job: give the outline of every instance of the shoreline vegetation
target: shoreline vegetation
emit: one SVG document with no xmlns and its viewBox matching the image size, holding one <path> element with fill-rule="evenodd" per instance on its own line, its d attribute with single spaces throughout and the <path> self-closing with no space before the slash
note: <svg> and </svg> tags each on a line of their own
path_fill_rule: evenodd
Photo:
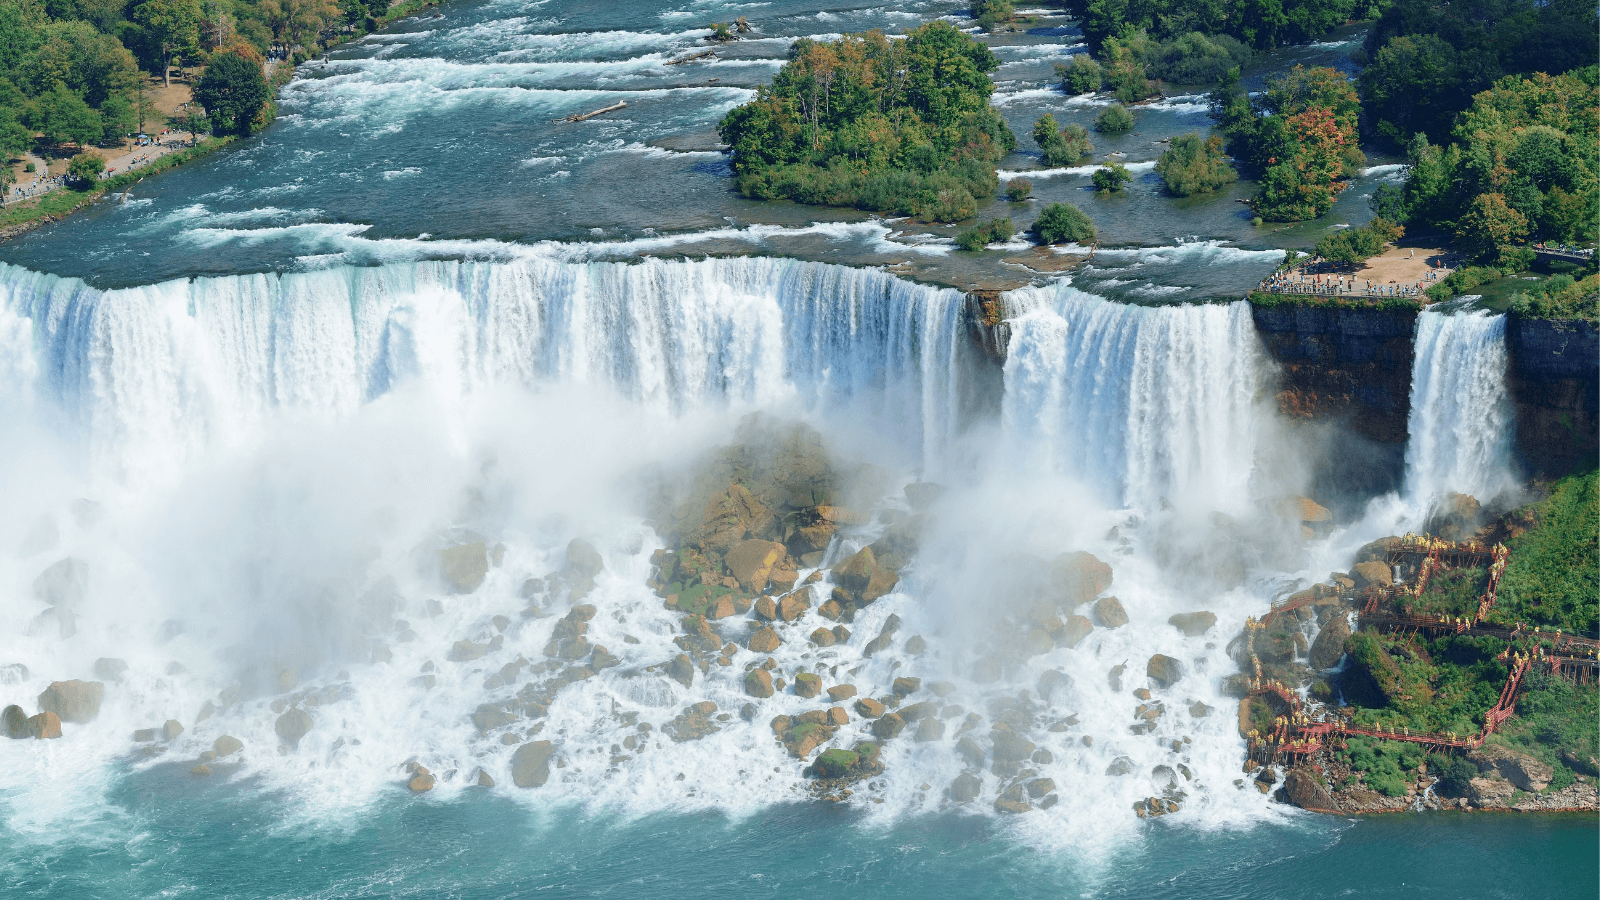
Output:
<svg viewBox="0 0 1600 900">
<path fill-rule="evenodd" d="M 276 117 L 278 89 L 292 79 L 300 63 L 437 4 L 440 0 L 379 0 L 326 3 L 288 20 L 259 21 L 250 0 L 237 0 L 210 22 L 199 16 L 199 5 L 182 0 L 148 0 L 130 7 L 125 18 L 89 10 L 82 18 L 52 17 L 40 5 L 24 0 L 12 14 L 0 14 L 0 39 L 12 46 L 0 54 L 0 153 L 10 158 L 38 146 L 47 157 L 76 146 L 74 184 L 0 206 L 0 243 L 62 218 L 148 178 L 202 158 L 270 125 Z M 198 92 L 214 59 L 229 63 L 243 59 L 259 72 L 259 88 L 228 83 L 212 93 L 214 109 L 206 109 L 216 128 L 189 147 L 161 156 L 136 169 L 101 178 L 77 177 L 94 168 L 87 160 L 99 157 L 96 147 L 125 131 L 159 124 L 147 90 L 141 88 L 142 68 L 170 83 L 172 66 L 183 61 L 204 64 L 188 76 Z M 68 68 L 66 81 L 22 91 L 13 82 L 35 54 L 70 55 L 70 44 L 87 45 L 97 58 L 72 60 L 83 72 Z M 265 92 L 231 129 L 223 122 L 242 113 L 231 100 Z M 191 112 L 181 124 L 175 114 L 170 124 L 197 131 L 206 117 Z M 12 172 L 8 163 L 0 180 L 0 191 L 9 191 Z"/>
</svg>

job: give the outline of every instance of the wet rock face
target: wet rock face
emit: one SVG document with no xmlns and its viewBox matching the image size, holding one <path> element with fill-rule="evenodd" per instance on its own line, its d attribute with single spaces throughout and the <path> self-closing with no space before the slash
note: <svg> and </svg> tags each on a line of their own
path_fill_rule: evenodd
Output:
<svg viewBox="0 0 1600 900">
<path fill-rule="evenodd" d="M 1189 637 L 1199 637 L 1211 629 L 1216 623 L 1216 617 L 1214 613 L 1204 611 L 1189 613 L 1182 613 L 1171 616 L 1168 622 Z"/>
<path fill-rule="evenodd" d="M 1501 777 L 1518 789 L 1529 792 L 1543 791 L 1548 786 L 1554 774 L 1552 767 L 1529 755 L 1496 745 L 1487 745 L 1468 754 L 1468 760 L 1477 765 L 1482 772 Z"/>
<path fill-rule="evenodd" d="M 437 551 L 440 575 L 448 591 L 453 594 L 470 594 L 482 584 L 489 570 L 488 549 L 485 541 L 477 541 L 444 548 Z"/>
<path fill-rule="evenodd" d="M 8 705 L 0 714 L 0 734 L 11 739 L 20 739 L 30 737 L 28 722 L 28 717 L 23 709 L 16 705 Z"/>
<path fill-rule="evenodd" d="M 554 746 L 549 740 L 525 742 L 512 755 L 512 781 L 518 788 L 533 788 L 543 786 L 548 780 L 550 772 L 550 761 L 554 754 Z"/>
<path fill-rule="evenodd" d="M 312 728 L 314 724 L 313 720 L 309 713 L 299 708 L 294 708 L 286 711 L 277 718 L 274 725 L 275 733 L 292 749 L 297 748 L 301 740 Z"/>
<path fill-rule="evenodd" d="M 55 682 L 39 695 L 38 704 L 42 711 L 56 714 L 64 723 L 83 724 L 92 721 L 98 714 L 104 695 L 104 684 L 100 682 L 73 681 Z"/>
<path fill-rule="evenodd" d="M 1324 625 L 1310 649 L 1310 662 L 1313 669 L 1323 670 L 1330 669 L 1337 665 L 1343 654 L 1344 643 L 1350 635 L 1350 628 L 1347 618 L 1341 614 L 1333 617 Z"/>
<path fill-rule="evenodd" d="M 1526 319 L 1513 315 L 1507 319 L 1507 345 L 1510 352 L 1508 387 L 1517 411 L 1516 449 L 1523 462 L 1535 473 L 1552 477 L 1566 474 L 1580 461 L 1593 454 L 1600 445 L 1600 382 L 1597 372 L 1600 356 L 1600 334 L 1592 324 L 1582 320 Z"/>
<path fill-rule="evenodd" d="M 1337 807 L 1321 777 L 1315 773 L 1303 767 L 1295 767 L 1285 777 L 1284 791 L 1291 803 L 1302 808 L 1315 811 L 1335 811 Z"/>
<path fill-rule="evenodd" d="M 978 797 L 982 789 L 982 783 L 979 777 L 971 773 L 963 773 L 954 779 L 948 791 L 948 796 L 953 802 L 960 803 L 970 802 Z"/>
<path fill-rule="evenodd" d="M 1164 689 L 1172 687 L 1182 677 L 1182 667 L 1180 662 L 1172 657 L 1156 654 L 1151 657 L 1147 665 L 1147 675 L 1153 683 Z"/>
<path fill-rule="evenodd" d="M 1116 597 L 1102 597 L 1094 603 L 1095 618 L 1103 628 L 1116 628 L 1128 624 L 1129 618 L 1123 606 Z"/>
<path fill-rule="evenodd" d="M 1358 563 L 1352 567 L 1351 574 L 1356 590 L 1363 590 L 1370 585 L 1385 587 L 1392 585 L 1393 581 L 1393 574 L 1389 565 L 1379 560 L 1372 560 Z"/>
<path fill-rule="evenodd" d="M 28 735 L 36 739 L 53 739 L 62 737 L 62 722 L 58 715 L 52 712 L 43 712 L 27 719 Z"/>
<path fill-rule="evenodd" d="M 1480 503 L 1475 497 L 1458 493 L 1449 493 L 1437 499 L 1431 506 L 1423 527 L 1423 533 L 1451 541 L 1459 542 L 1472 539 L 1482 524 L 1482 511 Z"/>
</svg>

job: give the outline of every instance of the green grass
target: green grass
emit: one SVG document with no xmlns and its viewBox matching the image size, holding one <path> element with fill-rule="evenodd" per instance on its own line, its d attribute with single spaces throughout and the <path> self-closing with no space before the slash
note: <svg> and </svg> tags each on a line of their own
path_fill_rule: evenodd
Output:
<svg viewBox="0 0 1600 900">
<path fill-rule="evenodd" d="M 1415 770 L 1424 760 L 1425 753 L 1419 745 L 1401 741 L 1392 741 L 1361 736 L 1351 736 L 1345 748 L 1336 754 L 1353 769 L 1363 773 L 1364 785 L 1388 797 L 1404 796 L 1407 783 L 1414 778 Z"/>
<path fill-rule="evenodd" d="M 1398 604 L 1402 612 L 1409 615 L 1434 616 L 1472 616 L 1488 586 L 1488 570 L 1482 567 L 1442 570 L 1431 576 L 1426 589 L 1421 596 L 1404 595 Z"/>
<path fill-rule="evenodd" d="M 1563 478 L 1554 485 L 1550 497 L 1530 508 L 1538 526 L 1507 543 L 1511 555 L 1500 581 L 1496 606 L 1491 610 L 1490 621 L 1507 624 L 1519 621 L 1600 638 L 1600 608 L 1595 587 L 1600 581 L 1600 500 L 1597 496 L 1597 471 L 1591 471 Z"/>
</svg>

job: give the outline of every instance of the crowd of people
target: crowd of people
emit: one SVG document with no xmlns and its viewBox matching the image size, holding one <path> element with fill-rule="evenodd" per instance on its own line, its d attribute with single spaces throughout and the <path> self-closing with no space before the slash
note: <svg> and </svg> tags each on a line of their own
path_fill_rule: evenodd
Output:
<svg viewBox="0 0 1600 900">
<path fill-rule="evenodd" d="M 1428 284 L 1441 278 L 1440 271 L 1430 271 L 1414 284 L 1385 284 L 1338 273 L 1322 274 L 1315 271 L 1316 259 L 1307 266 L 1275 272 L 1259 284 L 1258 289 L 1265 292 L 1309 294 L 1332 296 L 1362 296 L 1375 298 L 1398 297 L 1422 297 Z"/>
</svg>

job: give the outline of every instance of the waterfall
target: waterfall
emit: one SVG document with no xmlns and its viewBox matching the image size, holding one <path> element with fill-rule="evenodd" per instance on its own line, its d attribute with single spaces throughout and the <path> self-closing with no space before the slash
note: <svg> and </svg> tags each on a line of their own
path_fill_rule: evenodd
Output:
<svg viewBox="0 0 1600 900">
<path fill-rule="evenodd" d="M 1003 425 L 1014 446 L 1022 448 L 1024 465 L 1041 466 L 1099 487 L 1107 503 L 1152 511 L 1164 501 L 1205 503 L 1211 509 L 1231 509 L 1248 498 L 1260 414 L 1258 400 L 1266 384 L 1267 363 L 1246 303 L 1145 307 L 1112 303 L 1064 284 L 1012 293 L 1013 304 L 1026 311 L 1011 321 L 1013 335 L 1006 368 Z"/>
<path fill-rule="evenodd" d="M 921 286 L 875 271 L 779 258 L 617 263 L 427 261 L 293 273 L 205 277 L 103 292 L 81 282 L 0 264 L 0 372 L 9 395 L 47 400 L 88 440 L 91 455 L 127 466 L 157 458 L 179 462 L 210 446 L 235 440 L 276 411 L 335 421 L 405 383 L 419 381 L 449 397 L 506 384 L 578 383 L 605 387 L 649 410 L 672 414 L 715 403 L 762 407 L 794 403 L 815 414 L 859 416 L 933 466 L 956 432 L 962 297 L 957 291 Z"/>
<path fill-rule="evenodd" d="M 1468 494 L 1485 503 L 1514 485 L 1509 466 L 1515 413 L 1506 386 L 1508 358 L 1505 340 L 1505 317 L 1484 311 L 1450 314 L 1424 310 L 1417 319 L 1406 459 L 1405 488 L 1414 505 L 1425 506 L 1434 498 L 1450 491 Z"/>
</svg>

